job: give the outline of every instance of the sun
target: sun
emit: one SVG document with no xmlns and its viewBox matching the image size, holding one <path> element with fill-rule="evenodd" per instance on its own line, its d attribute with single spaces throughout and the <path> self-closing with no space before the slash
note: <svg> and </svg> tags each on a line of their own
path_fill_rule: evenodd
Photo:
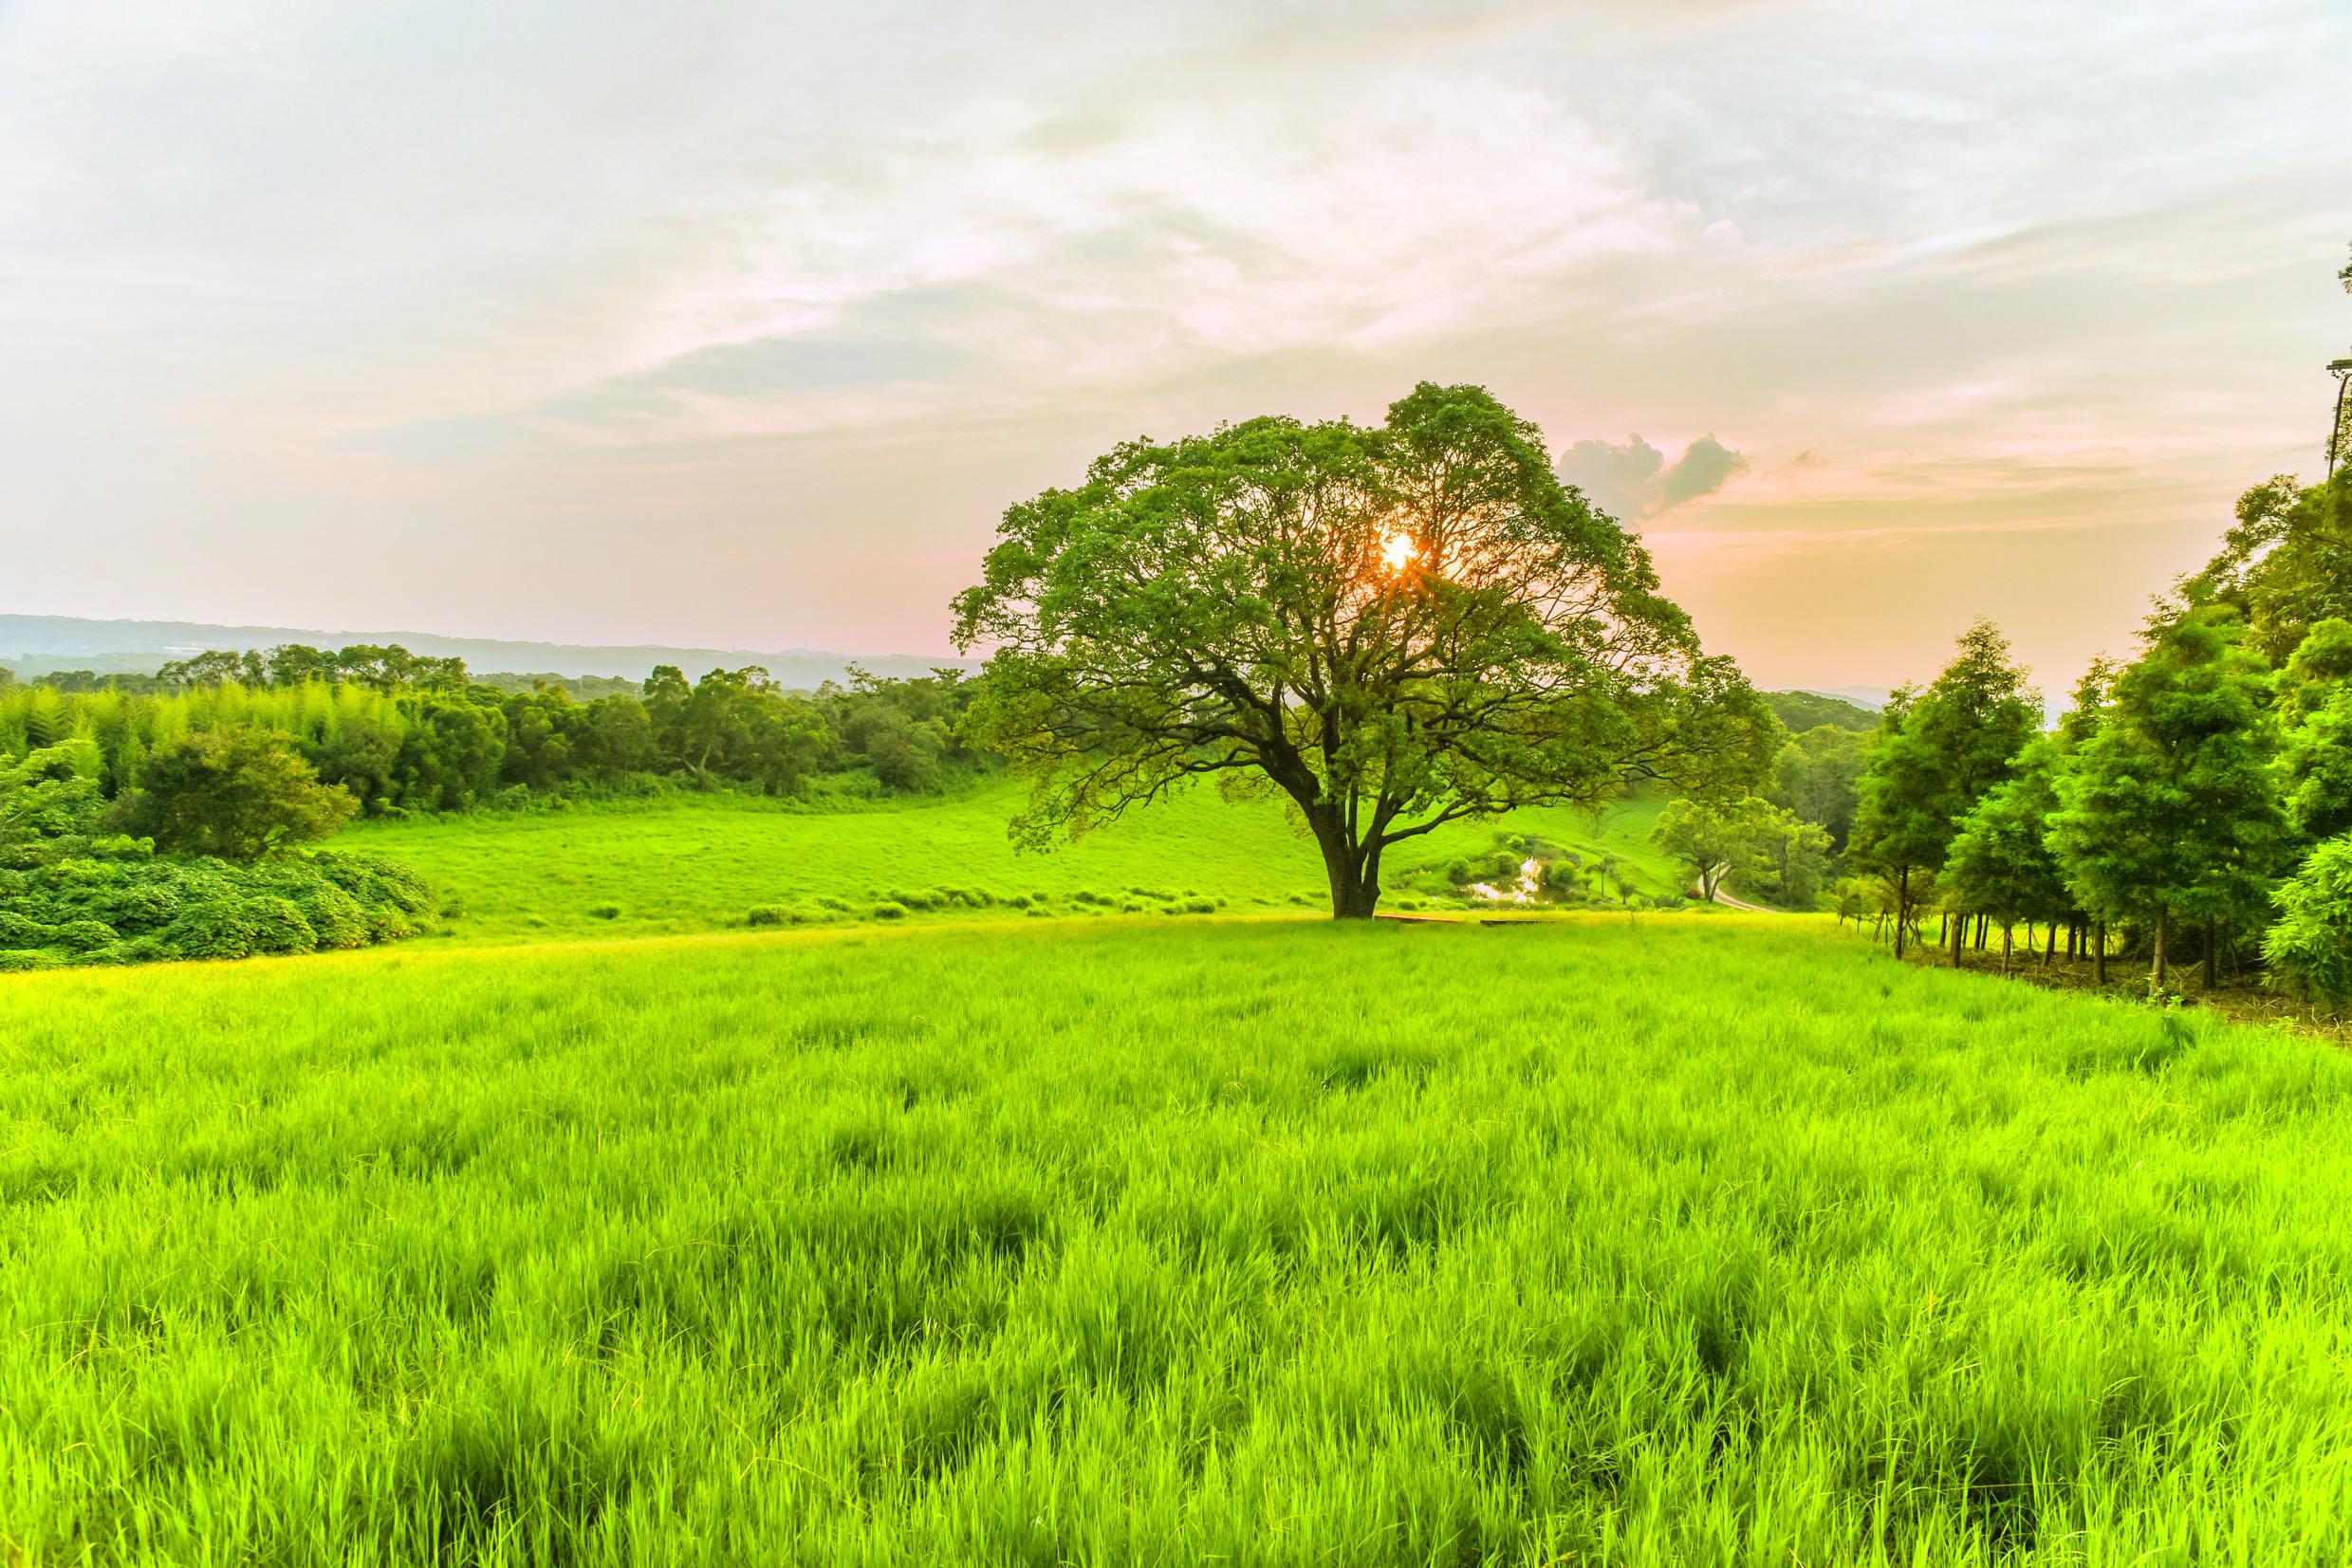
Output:
<svg viewBox="0 0 2352 1568">
<path fill-rule="evenodd" d="M 1388 570 L 1393 573 L 1400 572 L 1419 555 L 1419 550 L 1408 534 L 1400 531 L 1388 536 L 1383 544 L 1382 559 Z"/>
</svg>

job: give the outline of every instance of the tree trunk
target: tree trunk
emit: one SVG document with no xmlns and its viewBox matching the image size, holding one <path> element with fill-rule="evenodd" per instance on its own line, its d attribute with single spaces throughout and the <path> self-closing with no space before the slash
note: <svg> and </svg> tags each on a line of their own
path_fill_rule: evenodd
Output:
<svg viewBox="0 0 2352 1568">
<path fill-rule="evenodd" d="M 2107 933 L 2105 922 L 2102 920 L 2095 923 L 2093 942 L 2094 981 L 2097 986 L 2104 987 L 2106 980 Z"/>
<path fill-rule="evenodd" d="M 2057 946 L 2058 924 L 2054 918 L 2049 924 L 2041 965 L 2046 969 L 2054 959 Z"/>
<path fill-rule="evenodd" d="M 1335 819 L 1310 821 L 1325 861 L 1334 919 L 1368 919 L 1374 915 L 1380 895 L 1377 850 L 1361 852 L 1351 843 L 1343 824 Z"/>
<path fill-rule="evenodd" d="M 2169 922 L 2169 911 L 2160 909 L 2158 914 L 2155 932 L 2150 986 L 2152 995 L 2161 993 L 2167 982 L 2167 956 L 2166 944 Z"/>
<path fill-rule="evenodd" d="M 2217 988 L 2217 923 L 2210 918 L 2205 925 L 2205 947 L 2203 964 L 2203 984 L 2205 991 L 2210 992 Z"/>
<path fill-rule="evenodd" d="M 2007 976 L 2011 970 L 2013 926 L 2006 921 L 2003 928 L 2002 963 L 2002 973 Z"/>
<path fill-rule="evenodd" d="M 1963 911 L 1951 916 L 1949 928 L 1951 961 L 1955 969 L 1961 967 L 1971 919 Z"/>
<path fill-rule="evenodd" d="M 1908 913 L 1909 898 L 1909 868 L 1905 867 L 1901 872 L 1898 883 L 1898 907 L 1896 912 L 1895 947 L 1895 956 L 1899 960 L 1905 953 L 1905 924 Z"/>
</svg>

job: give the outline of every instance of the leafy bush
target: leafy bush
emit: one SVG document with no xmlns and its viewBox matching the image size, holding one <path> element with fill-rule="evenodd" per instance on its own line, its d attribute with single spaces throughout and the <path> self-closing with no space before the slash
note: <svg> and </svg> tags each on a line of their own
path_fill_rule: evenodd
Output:
<svg viewBox="0 0 2352 1568">
<path fill-rule="evenodd" d="M 619 918 L 622 912 L 620 906 L 608 902 L 589 907 L 586 913 L 593 918 L 604 920 L 614 920 Z"/>
<path fill-rule="evenodd" d="M 2330 1006 L 2352 1005 L 2352 833 L 2323 842 L 2274 895 L 2282 915 L 2264 939 L 2263 952 L 2279 985 L 2304 999 Z"/>
<path fill-rule="evenodd" d="M 318 945 L 316 932 L 293 902 L 284 897 L 266 895 L 247 900 L 244 907 L 256 933 L 256 950 L 270 954 L 297 954 L 314 951 Z"/>
<path fill-rule="evenodd" d="M 39 957 L 12 960 L 16 968 L 91 963 L 118 964 L 180 959 L 227 959 L 352 948 L 414 934 L 431 891 L 407 869 L 354 856 L 283 856 L 242 866 L 209 858 L 157 857 L 132 847 L 104 854 L 68 857 L 29 871 L 5 873 L 8 908 L 0 913 L 0 948 Z"/>
<path fill-rule="evenodd" d="M 176 958 L 235 959 L 252 956 L 258 950 L 261 929 L 241 901 L 224 896 L 192 902 L 161 934 L 166 951 Z"/>
<path fill-rule="evenodd" d="M 365 945 L 369 937 L 365 912 L 352 895 L 335 884 L 324 881 L 292 897 L 293 901 L 315 933 L 317 947 L 323 950 L 348 950 Z"/>
<path fill-rule="evenodd" d="M 747 925 L 753 927 L 777 927 L 801 923 L 806 917 L 799 910 L 786 906 L 766 905 L 752 907 L 747 914 Z"/>
<path fill-rule="evenodd" d="M 910 912 L 907 906 L 901 902 L 892 901 L 884 901 L 875 905 L 870 912 L 871 918 L 878 920 L 897 920 L 906 918 Z"/>
</svg>

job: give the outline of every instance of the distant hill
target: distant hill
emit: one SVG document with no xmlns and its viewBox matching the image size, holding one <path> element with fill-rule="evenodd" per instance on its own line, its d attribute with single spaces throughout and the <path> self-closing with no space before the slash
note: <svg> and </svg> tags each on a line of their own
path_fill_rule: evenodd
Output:
<svg viewBox="0 0 2352 1568">
<path fill-rule="evenodd" d="M 1880 720 L 1875 707 L 1866 707 L 1845 696 L 1801 690 L 1765 693 L 1765 700 L 1787 729 L 1798 733 L 1825 724 L 1860 732 L 1874 729 Z"/>
<path fill-rule="evenodd" d="M 1841 688 L 1820 689 L 1804 689 L 1812 694 L 1836 698 L 1849 703 L 1873 713 L 1880 712 L 1893 696 L 1893 689 L 1871 686 L 1849 686 Z"/>
<path fill-rule="evenodd" d="M 242 651 L 295 643 L 332 650 L 355 644 L 398 644 L 420 655 L 461 658 L 475 674 L 602 676 L 640 681 L 658 664 L 676 665 L 692 680 L 713 669 L 761 665 L 785 687 L 812 688 L 828 679 L 843 680 L 851 662 L 882 676 L 917 676 L 940 664 L 976 668 L 976 661 L 891 655 L 865 656 L 806 649 L 761 651 L 646 645 L 601 646 L 458 637 L 417 632 L 333 632 L 298 628 L 0 615 L 0 664 L 26 677 L 61 670 L 89 670 L 102 673 L 153 673 L 159 665 L 210 650 Z"/>
</svg>

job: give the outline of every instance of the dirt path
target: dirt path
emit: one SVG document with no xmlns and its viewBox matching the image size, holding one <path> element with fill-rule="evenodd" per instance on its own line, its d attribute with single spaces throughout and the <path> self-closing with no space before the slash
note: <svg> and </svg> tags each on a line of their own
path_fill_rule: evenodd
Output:
<svg viewBox="0 0 2352 1568">
<path fill-rule="evenodd" d="M 1719 884 L 1715 890 L 1713 902 L 1742 912 L 1763 913 L 1781 913 L 1762 906 L 1742 900 L 1731 895 Z"/>
</svg>

